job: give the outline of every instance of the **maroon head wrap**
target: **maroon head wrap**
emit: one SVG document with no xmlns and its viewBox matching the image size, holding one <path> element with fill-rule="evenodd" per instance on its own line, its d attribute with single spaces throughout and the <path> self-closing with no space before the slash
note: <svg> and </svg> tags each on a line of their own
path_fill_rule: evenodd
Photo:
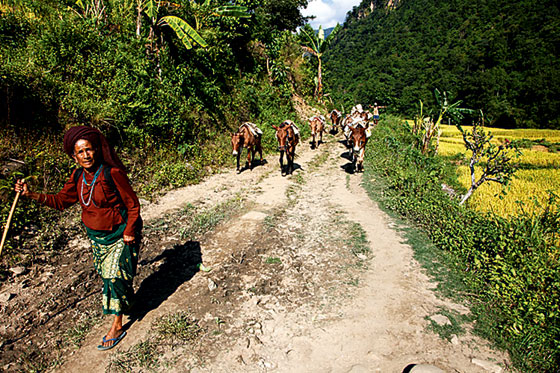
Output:
<svg viewBox="0 0 560 373">
<path fill-rule="evenodd" d="M 86 126 L 77 126 L 69 129 L 65 134 L 63 143 L 65 153 L 71 156 L 74 154 L 74 147 L 76 142 L 81 139 L 87 140 L 96 148 L 97 152 L 98 160 L 107 165 L 112 167 L 120 169 L 126 173 L 126 169 L 114 150 L 105 137 L 100 131 L 94 128 Z"/>
</svg>

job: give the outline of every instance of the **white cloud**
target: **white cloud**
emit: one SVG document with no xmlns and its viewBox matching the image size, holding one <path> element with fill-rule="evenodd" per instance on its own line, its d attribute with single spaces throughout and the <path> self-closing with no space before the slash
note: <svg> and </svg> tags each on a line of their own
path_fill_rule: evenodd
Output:
<svg viewBox="0 0 560 373">
<path fill-rule="evenodd" d="M 325 28 L 334 27 L 338 23 L 342 24 L 344 22 L 347 12 L 351 10 L 355 6 L 360 4 L 361 0 L 311 0 L 308 4 L 307 8 L 302 10 L 302 14 L 305 16 L 313 16 L 317 17 L 309 22 L 313 28 L 317 29 L 321 25 Z"/>
</svg>

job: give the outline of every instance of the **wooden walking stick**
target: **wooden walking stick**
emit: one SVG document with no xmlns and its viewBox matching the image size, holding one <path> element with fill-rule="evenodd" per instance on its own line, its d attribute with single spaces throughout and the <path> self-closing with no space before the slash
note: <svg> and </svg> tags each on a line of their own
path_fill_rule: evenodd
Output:
<svg viewBox="0 0 560 373">
<path fill-rule="evenodd" d="M 5 240 L 8 232 L 12 217 L 18 201 L 21 192 L 17 192 L 13 203 L 7 219 L 2 238 L 0 244 L 0 257 L 1 255 Z"/>
</svg>

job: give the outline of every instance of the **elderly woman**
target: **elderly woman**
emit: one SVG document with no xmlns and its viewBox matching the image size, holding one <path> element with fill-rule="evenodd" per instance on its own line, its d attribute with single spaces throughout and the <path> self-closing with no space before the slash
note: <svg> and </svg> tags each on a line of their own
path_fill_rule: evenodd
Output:
<svg viewBox="0 0 560 373">
<path fill-rule="evenodd" d="M 114 320 L 111 328 L 98 347 L 99 350 L 107 350 L 117 345 L 126 334 L 123 328 L 122 315 L 130 306 L 134 294 L 132 283 L 136 270 L 142 225 L 139 201 L 131 187 L 124 166 L 101 132 L 91 127 L 81 126 L 69 129 L 64 137 L 64 151 L 75 160 L 78 165 L 60 192 L 56 194 L 42 194 L 31 192 L 24 181 L 18 180 L 15 187 L 16 192 L 47 206 L 61 210 L 79 202 L 82 208 L 82 220 L 91 243 L 95 268 L 103 280 L 102 308 L 104 314 L 114 314 Z"/>
</svg>

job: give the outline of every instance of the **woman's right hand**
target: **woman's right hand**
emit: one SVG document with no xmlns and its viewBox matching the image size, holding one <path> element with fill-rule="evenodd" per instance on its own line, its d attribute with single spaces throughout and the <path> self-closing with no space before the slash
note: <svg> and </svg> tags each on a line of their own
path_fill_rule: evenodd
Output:
<svg viewBox="0 0 560 373">
<path fill-rule="evenodd" d="M 31 193 L 27 184 L 24 180 L 20 179 L 16 181 L 16 183 L 14 189 L 16 192 L 21 193 L 22 196 L 27 196 Z"/>
</svg>

